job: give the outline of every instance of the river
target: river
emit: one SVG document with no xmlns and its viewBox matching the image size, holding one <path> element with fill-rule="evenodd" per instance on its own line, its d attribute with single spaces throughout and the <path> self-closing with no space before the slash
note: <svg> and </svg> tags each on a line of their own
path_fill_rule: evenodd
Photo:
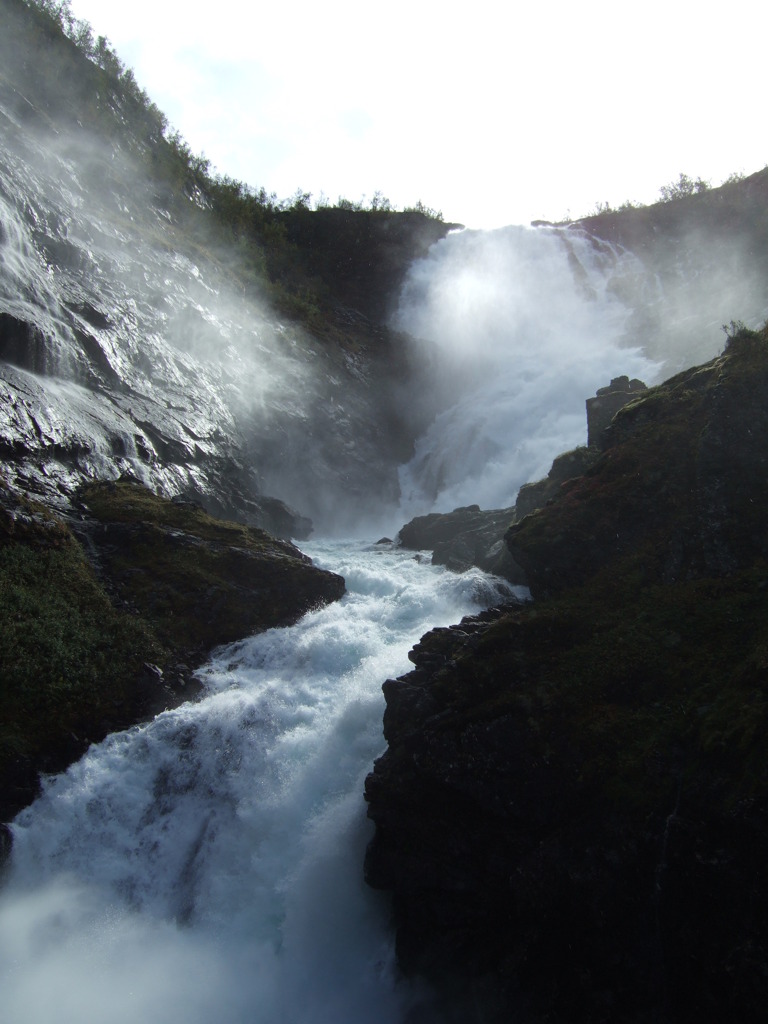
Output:
<svg viewBox="0 0 768 1024">
<path fill-rule="evenodd" d="M 426 995 L 396 979 L 387 897 L 366 888 L 362 872 L 364 849 L 372 834 L 362 795 L 364 777 L 382 749 L 383 680 L 409 671 L 408 651 L 429 627 L 451 623 L 506 596 L 508 585 L 476 572 L 456 576 L 405 550 L 362 542 L 320 541 L 304 546 L 318 564 L 345 575 L 348 592 L 339 603 L 309 614 L 292 628 L 273 630 L 219 650 L 201 670 L 206 696 L 97 744 L 65 774 L 48 779 L 42 796 L 15 820 L 13 860 L 0 904 L 0 1019 L 11 1024 L 137 1024 L 211 1024 L 396 1024 Z"/>
</svg>

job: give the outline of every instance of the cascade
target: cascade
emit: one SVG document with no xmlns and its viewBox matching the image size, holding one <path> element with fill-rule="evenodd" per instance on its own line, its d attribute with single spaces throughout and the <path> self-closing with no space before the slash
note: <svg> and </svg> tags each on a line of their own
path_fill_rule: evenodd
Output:
<svg viewBox="0 0 768 1024">
<path fill-rule="evenodd" d="M 627 278 L 646 279 L 635 257 L 577 231 L 546 228 L 510 227 L 494 231 L 453 233 L 432 247 L 428 257 L 412 266 L 396 317 L 396 325 L 418 337 L 434 363 L 434 384 L 444 397 L 442 407 L 418 443 L 412 460 L 400 470 L 403 519 L 430 511 L 446 511 L 475 502 L 484 508 L 510 507 L 521 484 L 544 477 L 554 457 L 586 441 L 585 399 L 616 376 L 624 374 L 652 383 L 660 369 L 628 336 L 633 307 L 618 297 Z"/>
<path fill-rule="evenodd" d="M 397 549 L 338 541 L 304 545 L 317 562 L 344 575 L 349 593 L 340 603 L 309 615 L 291 629 L 271 631 L 220 650 L 201 671 L 205 696 L 93 747 L 79 763 L 46 783 L 42 796 L 16 818 L 10 871 L 0 899 L 0 980 L 6 1012 L 31 1024 L 46 1021 L 206 1021 L 308 1024 L 398 1024 L 426 995 L 396 980 L 386 902 L 362 883 L 363 852 L 370 835 L 362 799 L 363 779 L 383 747 L 381 683 L 408 670 L 407 652 L 425 631 L 510 596 L 509 586 L 475 570 L 457 577 Z M 630 256 L 557 231 L 512 228 L 497 232 L 452 234 L 410 271 L 397 318 L 439 360 L 434 372 L 439 412 L 401 473 L 403 508 L 448 507 L 471 500 L 489 507 L 512 503 L 519 484 L 545 472 L 553 456 L 585 439 L 584 398 L 619 372 L 652 379 L 656 366 L 625 338 L 629 310 L 612 289 Z M 60 378 L 45 382 L 46 396 L 61 396 L 86 419 L 95 396 L 75 382 Z M 229 322 L 209 299 L 194 306 L 196 318 L 227 335 Z M 146 312 L 126 300 L 120 307 L 137 331 L 151 328 Z M 186 255 L 174 257 L 187 296 L 196 277 Z M 134 411 L 119 422 L 129 453 L 137 396 L 131 397 Z M 106 429 L 90 457 L 111 443 Z M 157 353 L 169 346 L 167 331 L 157 341 Z M 127 345 L 128 377 L 136 350 Z"/>
<path fill-rule="evenodd" d="M 37 333 L 42 358 L 25 361 L 9 348 L 0 378 L 8 398 L 0 408 L 0 441 L 28 444 L 26 471 L 73 489 L 55 460 L 65 451 L 82 476 L 109 477 L 126 470 L 165 492 L 220 493 L 231 485 L 231 468 L 245 466 L 282 497 L 342 530 L 378 514 L 394 529 L 414 515 L 476 502 L 487 509 L 511 506 L 522 483 L 543 477 L 555 455 L 586 441 L 584 400 L 617 375 L 656 381 L 661 368 L 634 321 L 641 291 L 661 292 L 633 255 L 575 230 L 548 227 L 452 232 L 410 269 L 394 321 L 420 348 L 420 399 L 430 421 L 399 474 L 401 506 L 393 511 L 392 458 L 386 448 L 374 362 L 328 347 L 279 321 L 255 294 L 244 294 L 229 271 L 230 253 L 205 253 L 205 239 L 191 239 L 120 154 L 85 142 L 53 148 L 7 114 L 7 147 L 0 159 L 0 315 Z M 344 575 L 349 593 L 339 604 L 310 614 L 294 627 L 252 637 L 216 652 L 200 671 L 205 696 L 100 743 L 66 773 L 46 780 L 42 796 L 13 822 L 14 847 L 0 899 L 0 1015 L 30 1024 L 43 1022 L 285 1024 L 400 1024 L 428 995 L 397 980 L 386 899 L 364 887 L 363 852 L 371 835 L 362 798 L 364 777 L 383 748 L 381 683 L 408 670 L 407 653 L 425 631 L 510 597 L 509 586 L 473 570 L 459 577 L 394 548 L 318 541 L 304 546 L 318 563 Z"/>
<path fill-rule="evenodd" d="M 381 681 L 409 670 L 407 651 L 424 631 L 511 596 L 507 585 L 475 571 L 458 577 L 393 547 L 319 541 L 308 547 L 316 562 L 344 574 L 349 592 L 341 602 L 310 614 L 293 628 L 269 631 L 218 651 L 200 673 L 207 689 L 203 700 L 162 714 L 149 724 L 110 737 L 62 775 L 48 780 L 42 796 L 15 819 L 11 869 L 0 899 L 0 981 L 5 1019 L 26 1023 L 205 1022 L 277 1024 L 397 1024 L 420 993 L 395 981 L 386 900 L 363 885 L 363 851 L 371 835 L 362 798 L 364 775 L 383 748 Z"/>
</svg>

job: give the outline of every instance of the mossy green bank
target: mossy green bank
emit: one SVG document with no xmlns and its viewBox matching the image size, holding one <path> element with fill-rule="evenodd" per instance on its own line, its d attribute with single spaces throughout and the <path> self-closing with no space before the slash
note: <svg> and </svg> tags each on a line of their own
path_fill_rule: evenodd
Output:
<svg viewBox="0 0 768 1024">
<path fill-rule="evenodd" d="M 192 503 L 162 499 L 131 480 L 92 484 L 82 489 L 79 515 L 66 520 L 38 505 L 2 490 L 0 508 L 0 777 L 3 781 L 2 816 L 4 820 L 31 799 L 39 772 L 60 770 L 88 746 L 115 729 L 123 728 L 197 693 L 191 671 L 214 646 L 296 620 L 309 609 L 342 596 L 344 580 L 315 567 L 298 549 L 257 529 L 217 520 Z"/>
</svg>

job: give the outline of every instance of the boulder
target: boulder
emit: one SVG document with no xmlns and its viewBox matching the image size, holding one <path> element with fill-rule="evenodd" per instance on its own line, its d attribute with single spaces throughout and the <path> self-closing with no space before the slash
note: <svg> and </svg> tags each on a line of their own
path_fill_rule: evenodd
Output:
<svg viewBox="0 0 768 1024">
<path fill-rule="evenodd" d="M 526 584 L 521 570 L 512 560 L 502 541 L 505 531 L 514 517 L 515 509 L 483 510 L 476 504 L 456 509 L 449 513 L 435 513 L 415 518 L 400 529 L 397 540 L 404 547 L 415 551 L 432 550 L 432 564 L 444 565 L 453 571 L 462 572 L 474 566 L 503 577 L 516 584 Z"/>
</svg>

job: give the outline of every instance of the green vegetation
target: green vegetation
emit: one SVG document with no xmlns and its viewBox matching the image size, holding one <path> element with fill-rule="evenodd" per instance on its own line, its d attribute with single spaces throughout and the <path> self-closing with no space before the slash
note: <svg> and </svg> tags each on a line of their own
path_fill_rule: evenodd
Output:
<svg viewBox="0 0 768 1024">
<path fill-rule="evenodd" d="M 658 203 L 669 203 L 695 195 L 699 195 L 712 190 L 711 183 L 699 177 L 695 179 L 681 172 L 677 180 L 660 187 L 659 192 L 660 197 Z M 585 218 L 590 218 L 633 210 L 645 209 L 649 205 L 635 200 L 628 199 L 617 206 L 613 206 L 609 201 L 598 201 Z M 737 183 L 745 180 L 745 174 L 741 172 L 733 172 L 720 184 L 725 186 Z"/>
<path fill-rule="evenodd" d="M 660 188 L 660 197 L 662 202 L 668 202 L 677 200 L 701 193 L 710 189 L 711 187 L 710 183 L 700 178 L 692 179 L 687 175 L 681 172 L 677 181 L 665 185 Z"/>
<path fill-rule="evenodd" d="M 198 659 L 210 648 L 296 619 L 310 608 L 340 596 L 343 590 L 327 582 L 338 579 L 318 570 L 290 543 L 275 539 L 262 530 L 216 519 L 192 503 L 167 501 L 135 482 L 90 483 L 79 492 L 88 513 L 105 526 L 96 539 L 101 560 L 122 602 L 150 621 L 164 644 Z"/>
<path fill-rule="evenodd" d="M 75 749 L 133 720 L 146 697 L 136 685 L 145 662 L 164 662 L 168 653 L 147 622 L 115 608 L 67 525 L 33 504 L 25 501 L 18 510 L 5 509 L 0 525 L 0 676 L 0 776 L 19 760 L 39 763 L 52 770 Z"/>
<path fill-rule="evenodd" d="M 89 484 L 81 490 L 82 509 L 88 516 L 77 529 L 86 531 L 98 574 L 67 524 L 34 503 L 19 499 L 0 487 L 0 751 L 0 821 L 29 800 L 36 772 L 61 770 L 88 745 L 195 693 L 185 662 L 196 664 L 214 646 L 296 620 L 309 609 L 339 598 L 344 592 L 344 579 L 318 569 L 290 543 L 276 540 L 261 530 L 217 520 L 192 503 L 162 499 L 134 481 Z"/>
<path fill-rule="evenodd" d="M 410 231 L 417 220 L 442 231 L 442 215 L 420 202 L 399 214 L 380 190 L 368 201 L 353 202 L 340 197 L 335 207 L 323 197 L 313 206 L 311 193 L 301 189 L 283 200 L 263 187 L 255 187 L 213 170 L 206 156 L 195 154 L 137 82 L 132 71 L 125 67 L 105 37 L 95 37 L 89 24 L 74 17 L 68 0 L 0 0 L 5 38 L 0 38 L 0 81 L 29 100 L 39 125 L 70 125 L 75 133 L 84 130 L 101 139 L 114 142 L 152 184 L 156 204 L 211 258 L 226 260 L 227 270 L 243 292 L 267 299 L 278 312 L 299 322 L 321 337 L 330 335 L 343 346 L 345 340 L 333 322 L 334 311 L 345 298 L 334 293 L 335 276 L 307 266 L 304 245 L 306 218 L 333 212 L 367 218 L 362 232 L 370 249 L 387 245 L 390 221 L 405 220 Z M 31 57 L 17 67 L 12 56 L 23 48 Z M 361 258 L 371 261 L 373 252 L 361 252 Z"/>
<path fill-rule="evenodd" d="M 761 345 L 763 341 L 763 336 L 758 332 L 751 329 L 741 320 L 732 320 L 727 324 L 722 325 L 722 329 L 726 336 L 726 341 L 725 352 L 735 346 L 745 347 L 751 344 Z"/>
</svg>

